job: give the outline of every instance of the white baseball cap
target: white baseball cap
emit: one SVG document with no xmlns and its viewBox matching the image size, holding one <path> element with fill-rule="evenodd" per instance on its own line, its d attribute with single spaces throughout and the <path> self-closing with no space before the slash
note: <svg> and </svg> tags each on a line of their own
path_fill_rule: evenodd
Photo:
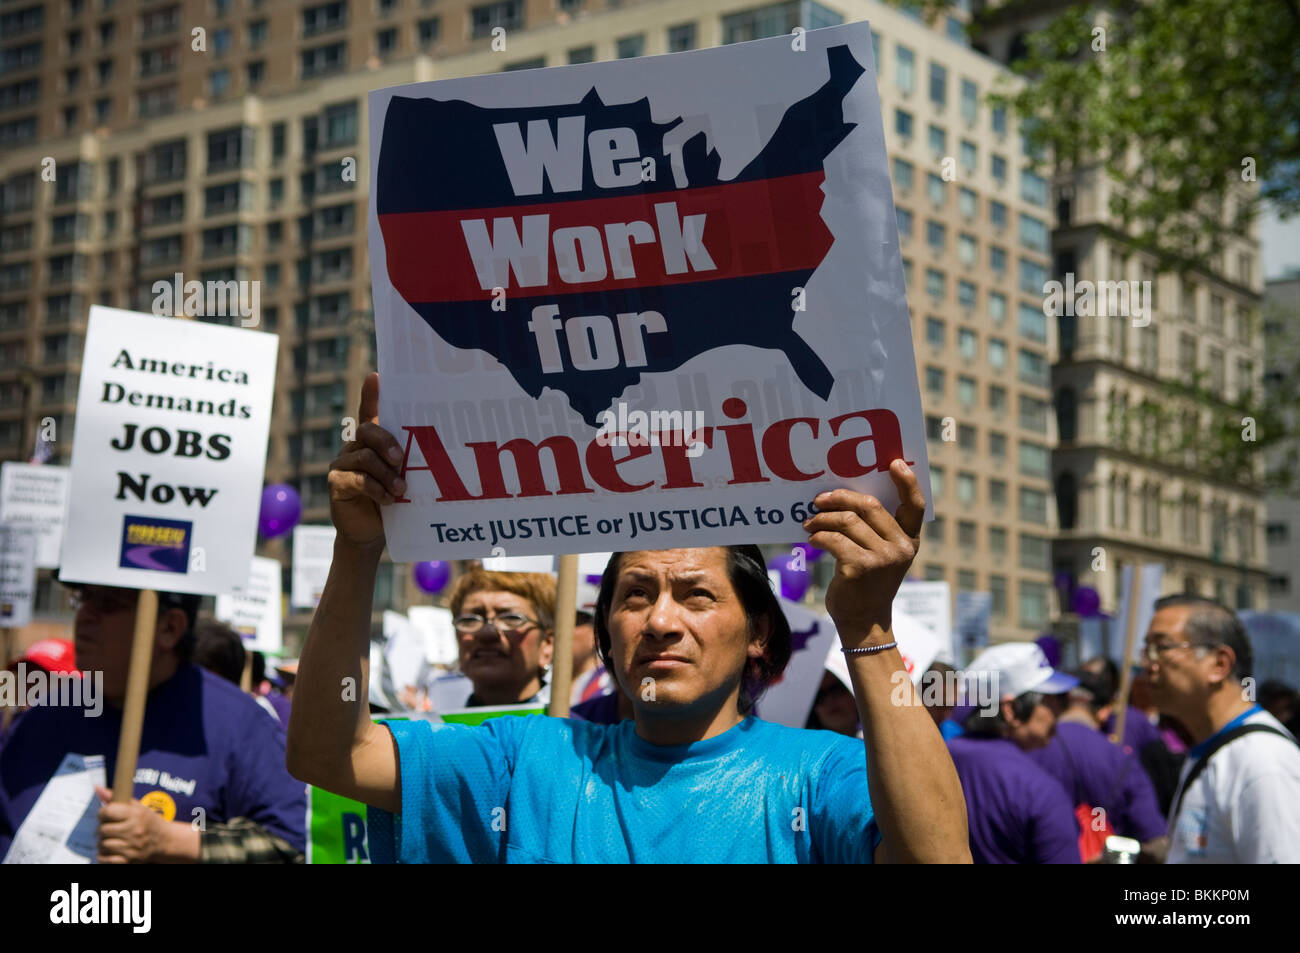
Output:
<svg viewBox="0 0 1300 953">
<path fill-rule="evenodd" d="M 991 679 L 1001 699 L 1014 698 L 1031 691 L 1049 695 L 1067 692 L 1078 684 L 1077 678 L 1053 669 L 1042 649 L 1034 642 L 1012 642 L 992 646 L 976 657 L 963 673 L 966 679 L 979 678 Z"/>
</svg>

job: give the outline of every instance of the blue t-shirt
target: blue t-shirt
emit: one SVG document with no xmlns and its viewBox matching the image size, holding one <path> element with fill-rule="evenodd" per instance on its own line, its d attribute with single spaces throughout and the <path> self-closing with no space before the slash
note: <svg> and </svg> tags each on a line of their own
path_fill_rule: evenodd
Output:
<svg viewBox="0 0 1300 953">
<path fill-rule="evenodd" d="M 1166 829 L 1166 821 L 1159 808 L 1154 787 L 1135 755 L 1126 753 L 1094 728 L 1078 723 L 1058 722 L 1054 739 L 1047 747 L 1027 753 L 1031 759 L 1061 783 L 1076 805 L 1082 803 L 1105 809 L 1109 825 L 1115 833 L 1145 841 L 1162 836 Z"/>
<path fill-rule="evenodd" d="M 863 742 L 829 732 L 794 729 L 750 717 L 715 738 L 682 746 L 656 746 L 638 737 L 631 719 L 610 725 L 541 716 L 495 718 L 475 727 L 414 722 L 388 722 L 399 751 L 402 803 L 401 816 L 370 808 L 368 830 L 373 862 L 654 863 L 871 862 L 880 838 L 868 792 Z"/>
<path fill-rule="evenodd" d="M 133 795 L 158 810 L 169 820 L 191 822 L 202 815 L 207 823 L 224 823 L 236 817 L 248 818 L 300 850 L 305 850 L 306 786 L 286 772 L 284 731 L 272 716 L 236 686 L 194 665 L 182 665 L 172 677 L 148 694 Z M 122 712 L 106 704 L 98 717 L 86 717 L 84 707 L 32 707 L 16 721 L 0 755 L 0 857 L 6 852 L 14 834 L 67 753 L 104 756 L 107 782 L 112 785 Z"/>
<path fill-rule="evenodd" d="M 1081 863 L 1078 845 L 1079 832 L 1073 806 L 1064 788 L 1014 743 L 1005 739 L 966 735 L 946 741 L 966 799 L 971 851 L 975 863 L 1013 863 L 1022 864 Z"/>
</svg>

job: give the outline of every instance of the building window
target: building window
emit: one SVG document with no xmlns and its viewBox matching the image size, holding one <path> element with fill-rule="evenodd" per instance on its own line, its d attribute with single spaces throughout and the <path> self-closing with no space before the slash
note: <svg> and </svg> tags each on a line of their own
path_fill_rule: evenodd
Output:
<svg viewBox="0 0 1300 953">
<path fill-rule="evenodd" d="M 1000 186 L 1006 184 L 1007 178 L 1007 163 L 1004 157 L 994 153 L 991 157 L 991 174 L 993 178 Z"/>
<path fill-rule="evenodd" d="M 1021 170 L 1021 199 L 1030 204 L 1042 207 L 1047 207 L 1047 184 L 1045 178 L 1026 168 Z"/>
<path fill-rule="evenodd" d="M 775 3 L 722 17 L 722 43 L 726 44 L 789 34 L 799 25 L 808 30 L 843 23 L 843 17 L 815 2 L 803 3 L 790 1 Z M 810 22 L 800 23 L 801 12 L 806 8 Z"/>
<path fill-rule="evenodd" d="M 989 479 L 989 503 L 996 509 L 1002 509 L 1006 507 L 1008 496 L 1008 490 L 1006 481 L 998 479 Z"/>
<path fill-rule="evenodd" d="M 931 465 L 930 470 L 931 495 L 935 501 L 943 498 L 945 487 L 945 472 L 943 467 Z"/>
<path fill-rule="evenodd" d="M 990 267 L 993 272 L 1000 275 L 1004 275 L 1007 270 L 1007 253 L 1005 248 L 993 244 L 990 248 Z"/>
<path fill-rule="evenodd" d="M 1021 568 L 1027 570 L 1048 571 L 1050 567 L 1050 539 L 1030 534 L 1020 534 L 1018 541 L 1020 555 L 1019 562 Z"/>
<path fill-rule="evenodd" d="M 990 411 L 996 415 L 1001 415 L 1005 413 L 1007 405 L 1007 392 L 1005 388 L 1000 385 L 990 384 L 988 392 L 988 404 Z"/>
<path fill-rule="evenodd" d="M 937 397 L 943 396 L 946 388 L 946 375 L 943 369 L 931 366 L 925 367 L 925 385 L 927 392 Z"/>
<path fill-rule="evenodd" d="M 1018 306 L 1018 323 L 1020 335 L 1036 343 L 1047 343 L 1047 323 L 1046 318 L 1041 308 L 1022 303 Z"/>
<path fill-rule="evenodd" d="M 966 79 L 961 79 L 961 113 L 964 120 L 969 124 L 974 124 L 977 118 L 978 102 L 978 88 L 974 82 Z"/>
<path fill-rule="evenodd" d="M 900 44 L 897 48 L 896 69 L 896 85 L 902 95 L 910 95 L 915 87 L 915 56 L 912 50 Z"/>
<path fill-rule="evenodd" d="M 903 192 L 908 192 L 912 189 L 914 180 L 914 166 L 910 162 L 896 157 L 893 161 L 893 173 L 895 190 Z"/>
<path fill-rule="evenodd" d="M 989 303 L 989 314 L 992 321 L 996 324 L 1000 324 L 1006 319 L 1007 313 L 1007 301 L 1006 296 L 999 292 L 990 292 L 988 297 Z"/>
<path fill-rule="evenodd" d="M 945 157 L 947 152 L 946 145 L 946 132 L 943 128 L 933 124 L 928 125 L 928 141 L 930 149 L 936 158 L 941 157 Z"/>
<path fill-rule="evenodd" d="M 913 216 L 910 211 L 901 207 L 896 207 L 896 213 L 898 229 L 900 236 L 900 240 L 906 240 L 911 238 L 913 231 Z"/>
<path fill-rule="evenodd" d="M 968 361 L 976 360 L 978 354 L 977 335 L 972 329 L 962 328 L 958 332 L 958 351 L 962 358 Z"/>
<path fill-rule="evenodd" d="M 963 168 L 968 174 L 972 174 L 976 170 L 978 163 L 977 157 L 978 153 L 976 143 L 963 139 L 960 144 L 960 161 Z"/>
<path fill-rule="evenodd" d="M 896 109 L 895 114 L 896 124 L 896 134 L 905 140 L 910 140 L 913 133 L 913 118 L 910 112 L 900 109 Z"/>
<path fill-rule="evenodd" d="M 230 73 L 228 69 L 219 69 L 211 72 L 208 77 L 209 95 L 214 99 L 220 99 L 225 97 L 229 93 L 230 85 Z"/>
<path fill-rule="evenodd" d="M 997 618 L 1004 618 L 1007 613 L 1007 581 L 1005 577 L 998 575 L 989 575 L 989 589 L 991 596 L 991 615 Z"/>
<path fill-rule="evenodd" d="M 382 56 L 387 56 L 396 52 L 397 48 L 397 28 L 388 28 L 376 32 L 375 37 L 375 47 L 377 55 Z"/>
<path fill-rule="evenodd" d="M 247 41 L 249 49 L 255 50 L 265 43 L 268 35 L 268 22 L 265 20 L 258 20 L 249 23 L 247 26 Z"/>
<path fill-rule="evenodd" d="M 693 22 L 667 28 L 667 40 L 668 52 L 681 52 L 695 49 L 697 44 L 696 35 L 696 26 Z"/>
<path fill-rule="evenodd" d="M 965 376 L 959 376 L 957 383 L 957 393 L 959 402 L 963 407 L 968 409 L 973 407 L 976 402 L 977 385 L 975 379 Z"/>
<path fill-rule="evenodd" d="M 977 445 L 977 431 L 974 426 L 966 424 L 961 424 L 958 428 L 958 447 L 965 453 L 972 453 L 976 451 Z"/>
<path fill-rule="evenodd" d="M 569 50 L 567 58 L 570 65 L 594 62 L 595 56 L 595 50 L 594 46 L 589 45 Z"/>
<path fill-rule="evenodd" d="M 1048 478 L 1050 470 L 1050 453 L 1046 447 L 1025 441 L 1019 441 L 1019 471 L 1022 475 L 1040 478 Z"/>
<path fill-rule="evenodd" d="M 944 273 L 935 269 L 927 268 L 925 277 L 926 291 L 933 298 L 940 300 L 946 297 L 946 278 Z"/>
<path fill-rule="evenodd" d="M 926 184 L 927 197 L 932 204 L 937 207 L 942 207 L 946 202 L 946 184 L 940 176 L 933 173 L 927 173 L 927 186 Z"/>
<path fill-rule="evenodd" d="M 345 27 L 347 23 L 347 5 L 345 0 L 334 1 L 302 9 L 302 36 L 308 37 Z"/>
<path fill-rule="evenodd" d="M 989 431 L 988 438 L 989 453 L 992 460 L 1000 462 L 1006 459 L 1007 451 L 1007 439 L 1006 434 L 994 431 Z"/>
<path fill-rule="evenodd" d="M 417 26 L 417 33 L 418 41 L 421 47 L 425 47 L 437 41 L 440 35 L 440 17 L 431 17 L 419 20 Z"/>
<path fill-rule="evenodd" d="M 988 543 L 990 551 L 994 554 L 1001 556 L 1006 554 L 1007 544 L 1007 530 L 1003 527 L 998 527 L 990 526 L 988 529 Z"/>
<path fill-rule="evenodd" d="M 265 61 L 259 61 L 248 62 L 246 65 L 246 79 L 247 85 L 250 89 L 254 89 L 260 86 L 265 80 Z"/>
<path fill-rule="evenodd" d="M 1046 584 L 1022 580 L 1019 583 L 1019 621 L 1021 626 L 1028 628 L 1038 628 L 1046 624 L 1048 620 L 1047 599 L 1047 588 Z"/>
<path fill-rule="evenodd" d="M 966 280 L 960 280 L 958 283 L 958 299 L 959 303 L 964 309 L 973 311 L 977 306 L 977 292 L 975 284 Z"/>
<path fill-rule="evenodd" d="M 929 88 L 929 99 L 940 111 L 946 106 L 947 79 L 947 69 L 941 65 L 933 62 L 930 65 Z"/>
<path fill-rule="evenodd" d="M 959 191 L 958 208 L 961 215 L 966 219 L 973 219 L 977 212 L 977 197 L 975 192 L 969 188 L 961 187 Z"/>
<path fill-rule="evenodd" d="M 618 59 L 641 57 L 644 53 L 645 38 L 643 33 L 620 38 L 616 42 L 616 55 Z"/>
<path fill-rule="evenodd" d="M 945 322 L 941 319 L 934 317 L 927 317 L 925 322 L 926 330 L 926 341 L 930 346 L 941 348 L 945 346 Z"/>
<path fill-rule="evenodd" d="M 325 148 L 336 148 L 356 144 L 358 134 L 358 104 L 354 101 L 327 106 L 324 116 L 325 130 Z"/>
<path fill-rule="evenodd" d="M 978 255 L 976 238 L 972 235 L 962 233 L 959 235 L 958 248 L 958 259 L 964 265 L 973 267 L 977 262 Z"/>
<path fill-rule="evenodd" d="M 323 46 L 301 51 L 301 68 L 303 78 L 313 78 L 342 71 L 346 65 L 347 42 L 339 42 Z"/>
<path fill-rule="evenodd" d="M 1021 487 L 1018 492 L 1019 517 L 1022 521 L 1045 525 L 1047 521 L 1047 492 L 1026 487 Z"/>
<path fill-rule="evenodd" d="M 935 254 L 942 254 L 945 248 L 946 242 L 946 227 L 941 223 L 932 220 L 928 220 L 926 231 L 927 244 Z"/>
<path fill-rule="evenodd" d="M 222 56 L 229 52 L 231 41 L 231 30 L 228 28 L 221 28 L 213 31 L 213 48 L 215 55 Z"/>
<path fill-rule="evenodd" d="M 990 366 L 995 370 L 1000 371 L 1005 370 L 1007 349 L 1005 340 L 998 338 L 990 338 L 988 342 L 988 358 Z"/>
<path fill-rule="evenodd" d="M 973 473 L 958 472 L 957 493 L 958 502 L 964 506 L 971 506 L 976 502 L 977 488 L 977 478 Z"/>
</svg>

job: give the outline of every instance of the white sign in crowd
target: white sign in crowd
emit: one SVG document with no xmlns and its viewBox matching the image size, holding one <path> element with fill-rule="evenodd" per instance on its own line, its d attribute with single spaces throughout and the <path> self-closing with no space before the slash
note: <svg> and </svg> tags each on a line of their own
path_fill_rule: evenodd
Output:
<svg viewBox="0 0 1300 953">
<path fill-rule="evenodd" d="M 248 585 L 266 456 L 278 341 L 274 334 L 93 306 L 90 314 L 82 363 L 73 446 L 67 535 L 77 543 L 63 547 L 60 575 L 63 580 L 123 587 L 219 595 Z"/>
</svg>

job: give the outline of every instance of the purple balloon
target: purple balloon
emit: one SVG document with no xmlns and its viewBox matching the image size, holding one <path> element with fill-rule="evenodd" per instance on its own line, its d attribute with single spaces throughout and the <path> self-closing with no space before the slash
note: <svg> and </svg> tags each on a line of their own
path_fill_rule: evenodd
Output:
<svg viewBox="0 0 1300 953">
<path fill-rule="evenodd" d="M 418 562 L 414 567 L 414 578 L 420 589 L 427 593 L 436 594 L 442 591 L 450 580 L 451 576 L 451 567 L 449 563 L 440 560 Z"/>
<path fill-rule="evenodd" d="M 798 542 L 793 545 L 792 549 L 803 551 L 806 563 L 811 564 L 816 562 L 822 554 L 823 550 L 817 548 L 806 542 Z"/>
<path fill-rule="evenodd" d="M 277 537 L 289 532 L 298 522 L 301 516 L 301 501 L 298 493 L 292 486 L 285 484 L 266 485 L 262 493 L 259 517 L 259 532 L 261 536 L 268 539 Z"/>
<path fill-rule="evenodd" d="M 1059 642 L 1051 633 L 1045 633 L 1035 640 L 1036 644 L 1041 648 L 1049 664 L 1054 668 L 1059 667 L 1061 659 L 1061 651 Z"/>
<path fill-rule="evenodd" d="M 1075 590 L 1072 601 L 1072 608 L 1075 613 L 1084 618 L 1096 617 L 1099 613 L 1101 601 L 1100 596 L 1096 589 L 1092 587 L 1080 587 Z"/>
<path fill-rule="evenodd" d="M 780 580 L 780 589 L 782 597 L 795 602 L 802 600 L 811 584 L 811 575 L 806 568 L 801 570 L 793 567 L 793 557 L 788 554 L 783 554 L 770 560 L 769 567 L 778 571 Z"/>
</svg>

